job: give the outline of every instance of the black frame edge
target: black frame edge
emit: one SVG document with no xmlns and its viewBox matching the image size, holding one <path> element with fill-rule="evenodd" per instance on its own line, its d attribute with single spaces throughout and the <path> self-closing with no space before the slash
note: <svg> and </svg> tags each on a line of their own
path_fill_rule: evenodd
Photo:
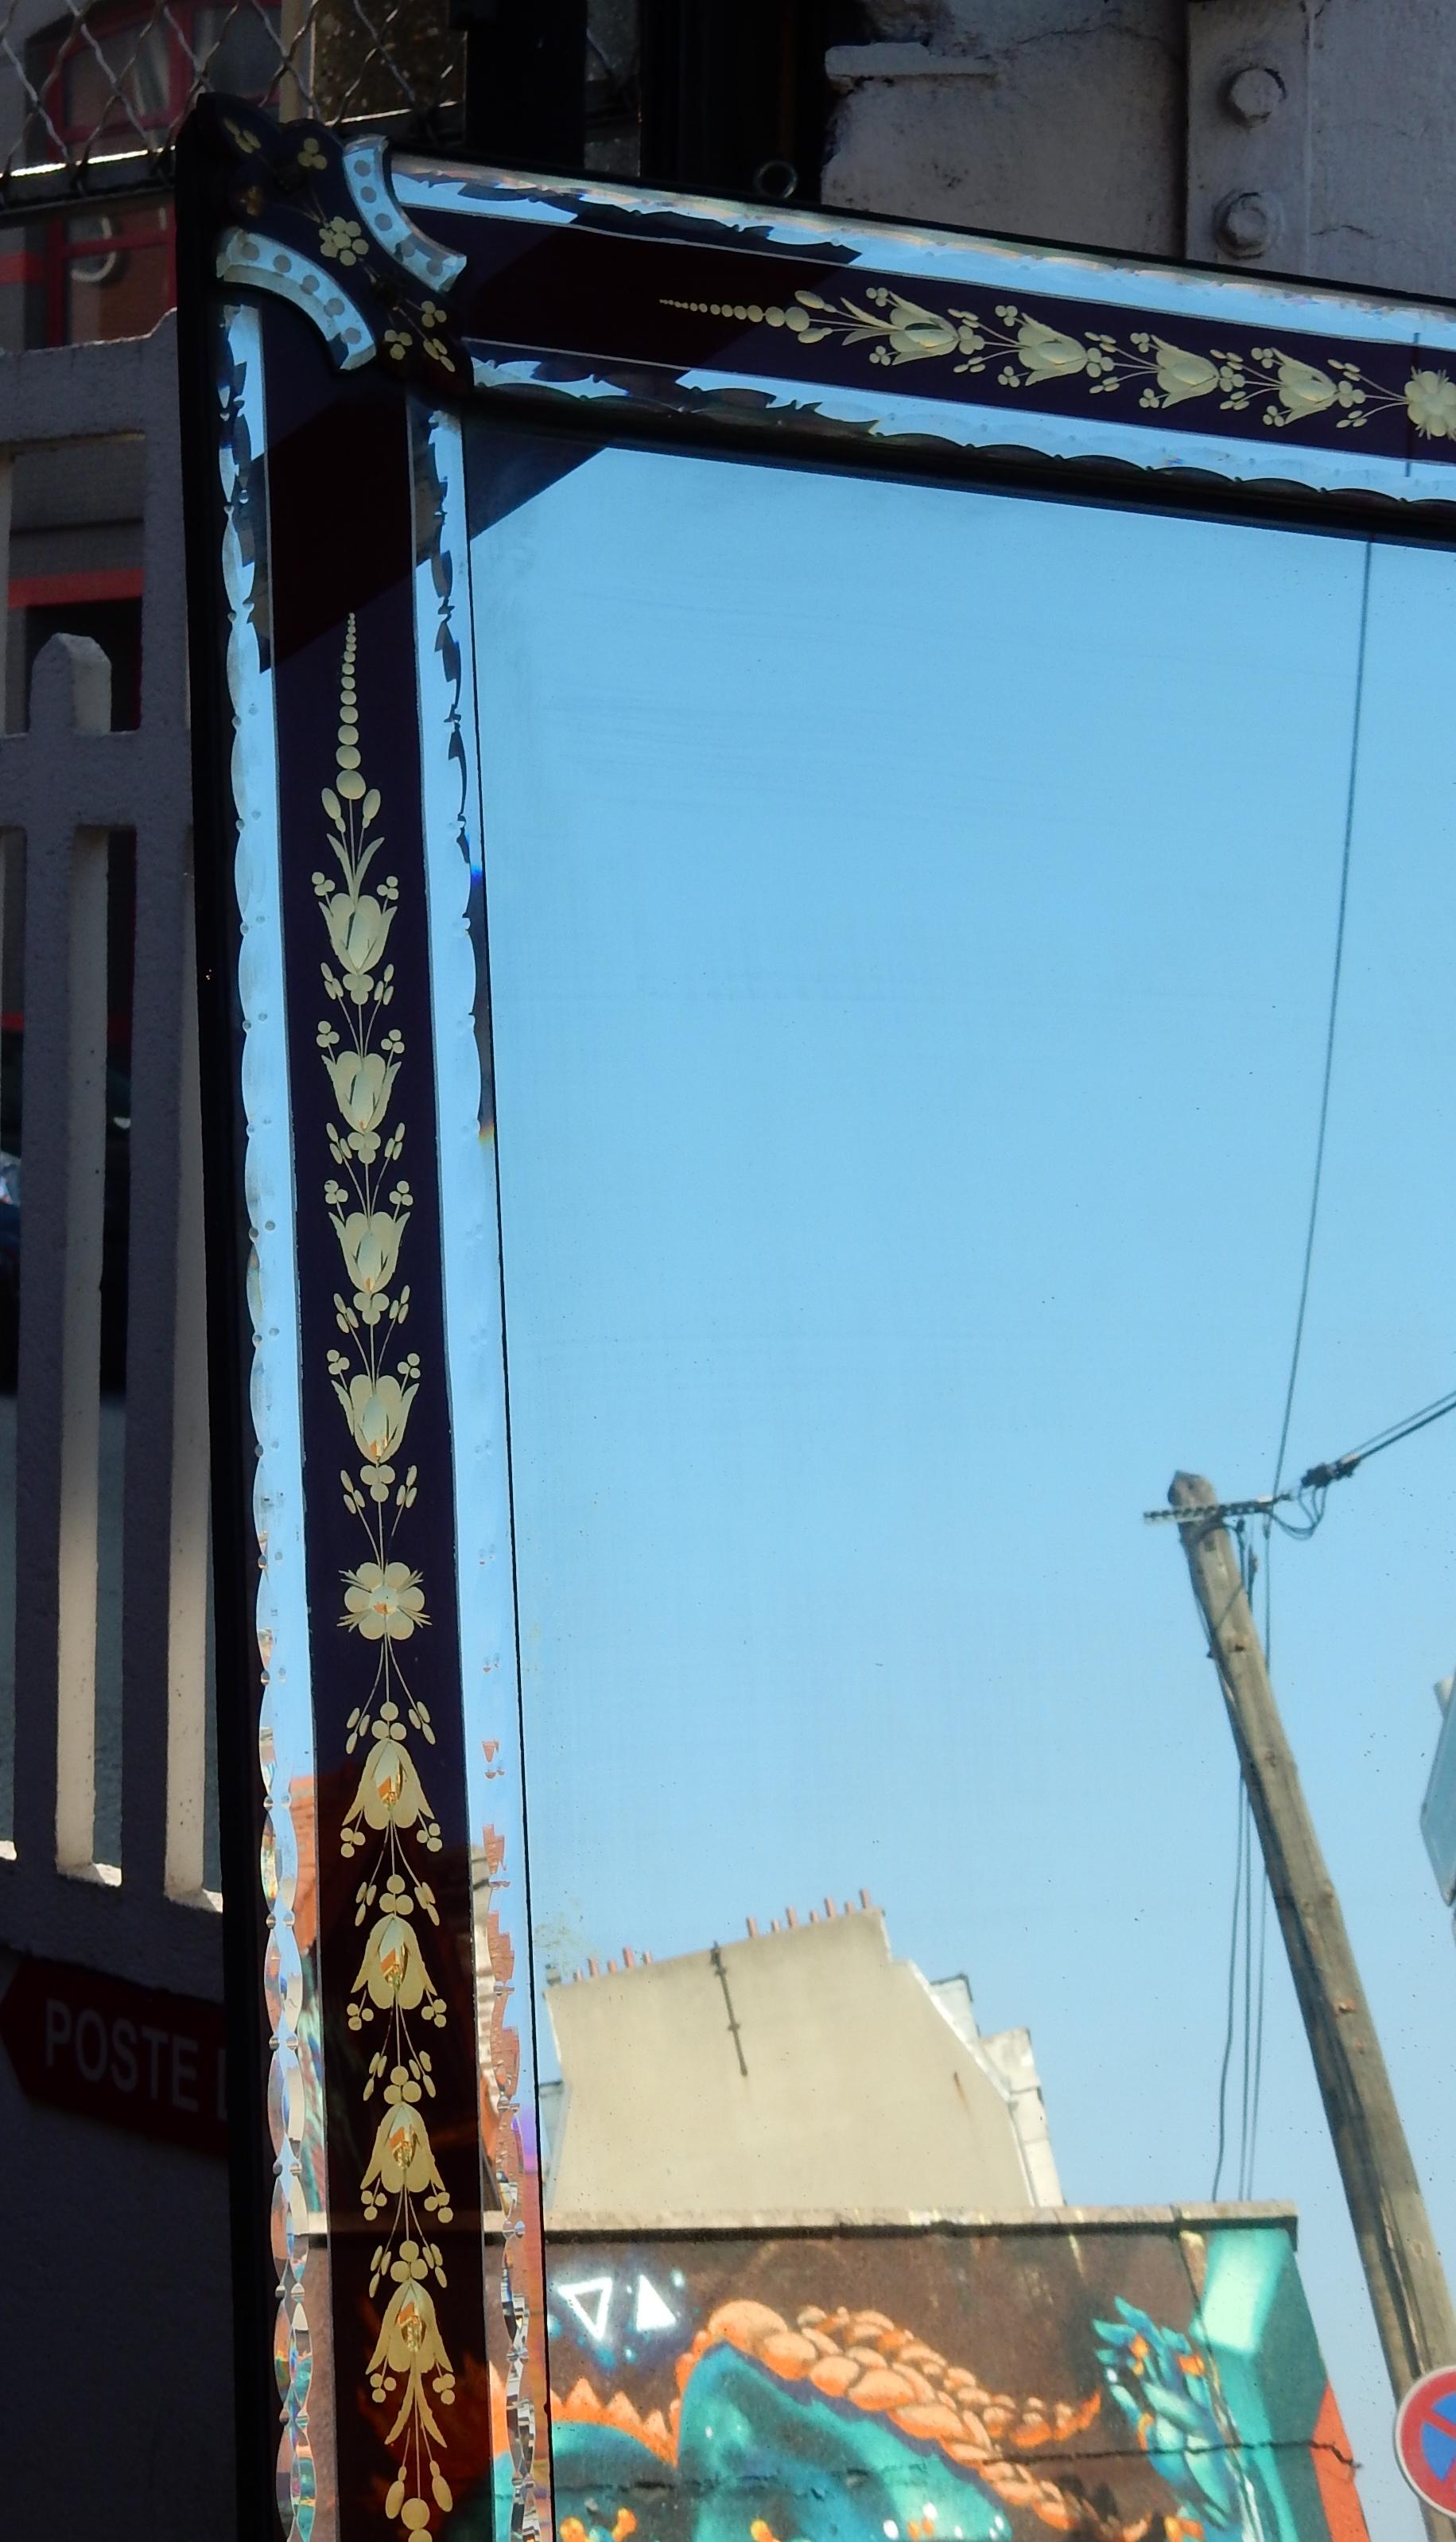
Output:
<svg viewBox="0 0 1456 2542">
<path fill-rule="evenodd" d="M 248 1379 L 252 1346 L 247 1295 L 248 1230 L 239 1204 L 246 1135 L 236 1052 L 237 958 L 240 928 L 232 877 L 236 826 L 228 782 L 233 724 L 223 663 L 213 636 L 225 604 L 221 573 L 222 504 L 216 468 L 207 463 L 218 429 L 209 335 L 215 292 L 212 259 L 214 204 L 205 117 L 193 112 L 178 137 L 177 164 L 178 347 L 189 678 L 197 992 L 201 1086 L 219 1832 L 222 1887 L 238 2531 L 261 2539 L 278 2531 L 273 2469 L 279 2423 L 271 2363 L 276 2296 L 266 2237 L 274 2165 L 266 2128 L 267 2052 L 261 1980 L 265 1928 L 259 1871 L 263 1811 L 257 1734 L 261 1679 L 255 1608 L 257 1576 L 253 1514 L 245 1482 L 253 1463 Z"/>
</svg>

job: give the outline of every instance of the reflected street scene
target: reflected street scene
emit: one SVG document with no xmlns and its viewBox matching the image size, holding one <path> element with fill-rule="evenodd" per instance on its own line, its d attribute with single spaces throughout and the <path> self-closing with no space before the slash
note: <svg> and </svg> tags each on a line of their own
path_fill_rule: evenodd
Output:
<svg viewBox="0 0 1456 2542">
<path fill-rule="evenodd" d="M 472 580 L 548 2254 L 557 2475 L 629 2499 L 633 2443 L 694 2485 L 714 2453 L 683 2452 L 699 2377 L 737 2377 L 735 2427 L 884 2389 L 885 2430 L 941 2437 L 979 2504 L 928 2505 L 902 2529 L 1233 2532 L 1354 2533 L 1355 2505 L 1199 2491 L 1195 2466 L 1238 2378 L 1171 2299 L 1079 2295 L 1080 2365 L 1055 2382 L 1095 2455 L 1129 2424 L 1160 2464 L 1154 2507 L 1111 2466 L 1097 2508 L 1005 2471 L 1036 2452 L 1007 2398 L 953 2434 L 942 2413 L 958 2342 L 872 2271 L 836 2316 L 812 2272 L 765 2307 L 753 2236 L 916 2226 L 934 2246 L 987 2217 L 1014 2272 L 1039 2212 L 1206 2206 L 1172 2243 L 1241 2272 L 1300 2215 L 1340 2389 L 1379 2401 L 1380 2371 L 1273 1921 L 1262 1909 L 1259 2034 L 1219 2113 L 1207 2047 L 1236 1816 L 1236 1769 L 1174 1541 L 1139 1541 L 1138 1517 L 1186 1453 L 1193 1405 L 1208 1440 L 1274 1437 L 1277 1352 L 1232 1307 L 1296 1262 L 1311 1125 L 1309 1070 L 1348 819 L 1366 907 L 1423 915 L 1423 848 L 1455 774 L 1438 720 L 1410 748 L 1423 671 L 1456 637 L 1456 575 L 1447 557 L 1242 525 L 496 434 L 468 431 Z M 731 2239 L 711 2316 L 637 2254 L 670 2232 Z M 1382 1101 L 1350 1136 L 1411 1137 L 1420 1069 L 1388 1052 Z M 1368 1233 L 1332 1277 L 1352 1304 L 1380 1256 Z M 1311 2364 L 1299 2442 L 1340 2419 Z M 675 2388 L 648 2367 L 670 2315 L 686 2342 Z M 1380 1041 L 1381 998 L 1366 995 L 1354 1030 Z"/>
</svg>

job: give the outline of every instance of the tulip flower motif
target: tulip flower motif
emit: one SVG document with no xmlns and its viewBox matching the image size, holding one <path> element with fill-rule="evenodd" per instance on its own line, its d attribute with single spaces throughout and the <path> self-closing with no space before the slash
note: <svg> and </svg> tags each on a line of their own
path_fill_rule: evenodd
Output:
<svg viewBox="0 0 1456 2542">
<path fill-rule="evenodd" d="M 348 1128 L 347 1145 L 364 1163 L 372 1162 L 380 1148 L 379 1126 L 386 1113 L 400 1064 L 375 1053 L 348 1051 L 325 1059 L 338 1107 Z"/>
<path fill-rule="evenodd" d="M 418 1388 L 389 1377 L 374 1379 L 360 1372 L 349 1381 L 347 1388 L 336 1380 L 333 1387 L 349 1422 L 356 1447 L 375 1468 L 382 1470 L 399 1448 L 405 1433 L 409 1412 Z"/>
<path fill-rule="evenodd" d="M 331 1217 L 341 1247 L 345 1269 L 354 1291 L 354 1303 L 368 1325 L 379 1321 L 385 1295 L 395 1275 L 401 1239 L 408 1217 L 382 1211 L 355 1211 L 345 1216 L 335 1210 Z"/>
<path fill-rule="evenodd" d="M 1040 383 L 1071 377 L 1087 369 L 1089 360 L 1088 348 L 1077 340 L 1030 317 L 1023 317 L 1017 330 L 1016 346 L 1018 356 L 1032 381 Z"/>
<path fill-rule="evenodd" d="M 429 1812 L 418 1771 L 404 1742 L 385 1734 L 374 1743 L 362 1771 L 356 1795 L 345 1822 L 345 1828 L 363 1823 L 375 1831 L 409 1828 Z"/>
<path fill-rule="evenodd" d="M 1340 399 L 1340 391 L 1336 381 L 1329 373 L 1271 347 L 1272 360 L 1265 365 L 1276 371 L 1276 394 L 1282 416 L 1266 410 L 1269 419 L 1275 422 L 1302 419 L 1322 412 Z"/>
<path fill-rule="evenodd" d="M 959 348 L 961 331 L 952 320 L 928 311 L 897 295 L 890 295 L 890 319 L 885 324 L 885 341 L 897 365 L 919 359 L 944 357 Z"/>
<path fill-rule="evenodd" d="M 408 1919 L 414 1903 L 398 1891 L 392 1905 L 398 1909 L 380 1916 L 370 1934 L 352 1991 L 364 1987 L 375 2004 L 385 2010 L 409 2011 L 436 1994 Z"/>
<path fill-rule="evenodd" d="M 377 2186 L 382 2194 L 392 2199 L 406 2191 L 412 2196 L 428 2193 L 433 2200 L 446 2195 L 424 2121 L 418 2110 L 402 2102 L 386 2108 L 380 2119 L 363 2184 L 366 2190 Z"/>
<path fill-rule="evenodd" d="M 345 990 L 356 1005 L 364 1005 L 373 993 L 373 974 L 382 962 L 396 908 L 370 893 L 335 892 L 323 904 L 330 941 L 341 966 Z"/>
<path fill-rule="evenodd" d="M 1163 406 L 1168 407 L 1212 393 L 1221 383 L 1219 364 L 1205 357 L 1176 346 L 1158 337 L 1152 337 L 1156 355 L 1156 379 Z"/>
<path fill-rule="evenodd" d="M 425 2393 L 425 2377 L 432 2377 L 432 2398 L 447 2406 L 454 2398 L 454 2375 L 438 2323 L 433 2297 L 422 2281 L 425 2268 L 412 2241 L 405 2241 L 392 2273 L 398 2283 L 385 2311 L 368 2369 L 373 2398 L 382 2406 L 403 2377 L 404 2388 L 388 2441 L 393 2443 L 415 2419 L 424 2434 L 443 2446 L 444 2438 Z M 410 2514 L 405 2476 L 401 2473 L 386 2499 L 387 2513 L 400 2516 L 408 2531 L 417 2531 L 428 2518 Z M 436 2505 L 447 2512 L 453 2503 L 449 2488 L 432 2460 L 431 2486 Z"/>
</svg>

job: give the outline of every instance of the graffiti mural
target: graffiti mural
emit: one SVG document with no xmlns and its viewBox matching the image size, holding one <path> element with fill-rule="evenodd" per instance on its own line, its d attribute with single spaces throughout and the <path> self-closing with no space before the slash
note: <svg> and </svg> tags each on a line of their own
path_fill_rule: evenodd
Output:
<svg viewBox="0 0 1456 2542">
<path fill-rule="evenodd" d="M 1090 2217 L 1085 2223 L 751 2233 L 727 2230 L 553 2237 L 548 2258 L 553 2457 L 560 2542 L 1046 2542 L 1053 2533 L 1102 2542 L 1367 2542 L 1347 2442 L 1313 2332 L 1286 2220 L 1177 2217 L 1164 2223 Z M 487 2531 L 483 2496 L 451 2528 L 461 2539 Z M 510 2484 L 497 2455 L 501 2506 Z"/>
</svg>

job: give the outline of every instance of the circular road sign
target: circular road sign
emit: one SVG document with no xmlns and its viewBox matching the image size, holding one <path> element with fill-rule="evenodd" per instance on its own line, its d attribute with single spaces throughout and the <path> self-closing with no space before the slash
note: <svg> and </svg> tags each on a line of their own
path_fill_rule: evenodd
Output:
<svg viewBox="0 0 1456 2542">
<path fill-rule="evenodd" d="M 1395 2428 L 1395 2446 L 1398 2462 L 1410 2486 L 1427 2505 L 1450 2514 L 1456 2511 L 1456 2366 L 1436 2368 L 1421 2377 L 1406 2395 L 1399 2408 Z"/>
</svg>

